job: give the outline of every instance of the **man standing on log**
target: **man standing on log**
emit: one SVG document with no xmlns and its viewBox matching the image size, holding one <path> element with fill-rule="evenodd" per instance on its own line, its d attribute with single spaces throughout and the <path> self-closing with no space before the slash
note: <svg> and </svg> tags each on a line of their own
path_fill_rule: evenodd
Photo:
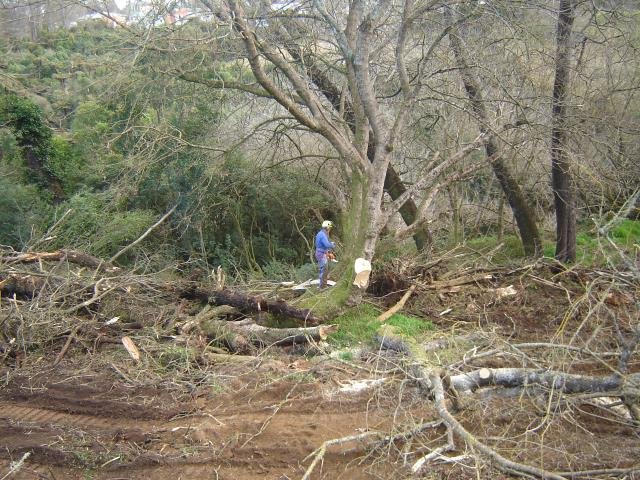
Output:
<svg viewBox="0 0 640 480">
<path fill-rule="evenodd" d="M 315 237 L 315 257 L 318 263 L 319 269 L 319 288 L 325 288 L 328 272 L 328 264 L 329 258 L 332 254 L 331 250 L 335 247 L 335 243 L 330 241 L 329 235 L 333 225 L 332 221 L 326 220 L 322 222 L 322 227 Z"/>
</svg>

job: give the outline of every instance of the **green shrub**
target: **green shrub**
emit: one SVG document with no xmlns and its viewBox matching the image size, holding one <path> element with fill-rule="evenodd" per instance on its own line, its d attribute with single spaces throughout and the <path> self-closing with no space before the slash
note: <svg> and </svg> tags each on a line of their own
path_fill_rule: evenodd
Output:
<svg viewBox="0 0 640 480">
<path fill-rule="evenodd" d="M 10 246 L 17 249 L 22 249 L 34 235 L 40 233 L 41 228 L 48 211 L 48 207 L 35 186 L 27 186 L 15 183 L 0 175 L 0 223 L 0 244 Z"/>
<path fill-rule="evenodd" d="M 135 240 L 149 227 L 156 221 L 156 215 L 148 210 L 134 210 L 121 212 L 116 210 L 113 197 L 110 193 L 102 193 L 80 192 L 58 207 L 58 216 L 68 209 L 72 211 L 56 231 L 55 246 L 77 248 L 101 257 L 107 257 L 112 255 L 128 244 Z"/>
<path fill-rule="evenodd" d="M 66 194 L 73 194 L 86 180 L 83 170 L 85 163 L 83 158 L 70 142 L 61 136 L 56 135 L 52 138 L 51 147 L 51 153 L 46 163 L 46 167 L 49 172 L 60 181 Z"/>
<path fill-rule="evenodd" d="M 583 226 L 579 227 L 581 231 L 576 235 L 576 261 L 581 264 L 587 266 L 591 266 L 604 265 L 610 262 L 616 263 L 621 260 L 619 254 L 633 256 L 637 254 L 638 245 L 640 245 L 640 221 L 624 219 L 612 227 L 608 233 L 593 227 L 588 228 Z M 545 256 L 553 257 L 555 252 L 555 246 L 545 247 Z M 614 247 L 604 235 L 607 235 L 609 239 L 613 241 Z"/>
<path fill-rule="evenodd" d="M 155 215 L 149 211 L 134 210 L 125 212 L 116 212 L 111 214 L 107 222 L 99 228 L 95 237 L 92 241 L 91 250 L 94 254 L 105 257 L 113 255 L 121 249 L 135 240 L 147 230 L 156 220 Z"/>
<path fill-rule="evenodd" d="M 611 236 L 617 244 L 624 248 L 630 248 L 636 245 L 640 244 L 640 221 L 635 220 L 623 219 L 621 223 L 612 229 Z"/>
<path fill-rule="evenodd" d="M 295 270 L 293 266 L 278 260 L 272 259 L 274 260 L 269 261 L 266 265 L 262 266 L 262 271 L 265 278 L 270 280 L 279 281 L 288 281 L 292 279 L 294 275 L 294 270 Z"/>
</svg>

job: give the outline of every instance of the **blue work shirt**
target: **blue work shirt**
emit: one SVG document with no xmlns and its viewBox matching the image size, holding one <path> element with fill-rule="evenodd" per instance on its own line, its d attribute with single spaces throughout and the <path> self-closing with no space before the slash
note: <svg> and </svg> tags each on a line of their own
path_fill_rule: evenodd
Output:
<svg viewBox="0 0 640 480">
<path fill-rule="evenodd" d="M 330 241 L 326 229 L 321 229 L 318 233 L 315 238 L 315 245 L 316 251 L 325 252 L 331 249 L 335 248 L 335 243 Z"/>
</svg>

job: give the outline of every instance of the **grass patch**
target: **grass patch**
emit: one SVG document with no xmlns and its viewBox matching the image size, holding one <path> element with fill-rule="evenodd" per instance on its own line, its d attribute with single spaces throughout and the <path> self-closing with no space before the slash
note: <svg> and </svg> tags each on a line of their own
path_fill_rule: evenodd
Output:
<svg viewBox="0 0 640 480">
<path fill-rule="evenodd" d="M 368 304 L 362 304 L 346 312 L 331 321 L 339 325 L 339 330 L 333 334 L 329 336 L 328 340 L 333 345 L 337 347 L 346 347 L 352 345 L 372 342 L 381 324 L 376 318 L 380 313 L 376 308 Z M 433 329 L 433 324 L 429 321 L 401 314 L 396 314 L 384 323 L 394 326 L 401 333 L 407 336 L 414 337 Z"/>
<path fill-rule="evenodd" d="M 177 345 L 164 345 L 164 348 L 157 354 L 156 361 L 158 370 L 162 373 L 166 373 L 170 371 L 188 369 L 189 365 L 196 357 L 195 353 L 191 348 Z"/>
<path fill-rule="evenodd" d="M 344 350 L 346 351 L 341 351 L 338 356 L 338 358 L 344 361 L 349 361 L 347 362 L 353 361 L 354 357 L 354 353 L 348 350 Z"/>
<path fill-rule="evenodd" d="M 632 257 L 636 256 L 640 250 L 640 221 L 624 219 L 609 230 L 608 237 L 614 242 L 615 248 L 596 228 L 584 229 L 577 234 L 576 239 L 576 261 L 581 264 L 587 266 L 594 266 L 605 265 L 610 262 L 617 263 L 621 261 L 620 252 L 624 255 Z M 555 253 L 555 248 L 553 248 L 551 256 Z"/>
<path fill-rule="evenodd" d="M 416 337 L 434 329 L 434 327 L 431 321 L 398 313 L 391 316 L 386 322 L 386 323 L 395 327 L 403 335 L 411 337 Z"/>
<path fill-rule="evenodd" d="M 576 262 L 586 266 L 595 266 L 604 265 L 611 261 L 620 261 L 619 254 L 606 238 L 592 225 L 578 225 L 579 232 L 576 236 Z M 491 260 L 494 264 L 501 265 L 508 264 L 525 256 L 519 237 L 515 235 L 504 235 L 500 241 L 497 236 L 488 235 L 470 239 L 464 243 L 464 247 L 469 250 L 484 255 L 491 253 Z M 633 257 L 637 256 L 640 249 L 640 221 L 624 219 L 610 229 L 608 236 L 621 251 L 626 255 Z M 555 257 L 555 239 L 543 239 L 543 253 L 545 257 L 551 258 Z"/>
<path fill-rule="evenodd" d="M 616 243 L 622 248 L 628 249 L 637 248 L 640 244 L 640 221 L 635 220 L 624 219 L 615 227 L 611 230 L 611 236 Z"/>
</svg>

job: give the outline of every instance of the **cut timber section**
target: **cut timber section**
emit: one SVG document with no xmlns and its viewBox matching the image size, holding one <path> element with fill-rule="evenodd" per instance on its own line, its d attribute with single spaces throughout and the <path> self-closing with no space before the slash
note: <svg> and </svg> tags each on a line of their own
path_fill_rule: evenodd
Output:
<svg viewBox="0 0 640 480">
<path fill-rule="evenodd" d="M 67 261 L 82 266 L 95 269 L 99 271 L 112 273 L 120 271 L 120 269 L 103 260 L 81 252 L 67 249 L 62 249 L 52 252 L 28 252 L 2 258 L 2 260 L 9 264 L 30 263 L 41 261 Z"/>
<path fill-rule="evenodd" d="M 222 340 L 233 352 L 243 352 L 250 351 L 252 346 L 284 346 L 314 342 L 323 340 L 330 334 L 337 330 L 337 325 L 324 325 L 312 327 L 296 328 L 270 328 L 258 325 L 250 319 L 230 322 L 212 319 L 204 319 L 199 326 L 201 331 L 211 338 Z"/>
<path fill-rule="evenodd" d="M 0 295 L 7 297 L 11 297 L 15 295 L 18 297 L 33 298 L 38 291 L 46 284 L 46 278 L 31 275 L 11 274 L 0 274 Z"/>
<path fill-rule="evenodd" d="M 230 305 L 237 308 L 241 312 L 247 314 L 264 312 L 284 317 L 292 318 L 303 321 L 305 325 L 315 326 L 320 324 L 321 320 L 312 314 L 310 310 L 297 308 L 290 305 L 283 301 L 275 300 L 268 300 L 261 297 L 248 295 L 240 292 L 232 291 L 228 289 L 216 290 L 208 290 L 196 288 L 188 288 L 181 291 L 180 295 L 185 298 L 192 299 L 197 299 L 215 305 Z"/>
<path fill-rule="evenodd" d="M 402 309 L 409 298 L 415 289 L 417 285 L 411 285 L 411 286 L 399 301 L 392 307 L 388 310 L 377 317 L 378 322 L 383 322 L 387 320 L 396 313 Z"/>
</svg>

